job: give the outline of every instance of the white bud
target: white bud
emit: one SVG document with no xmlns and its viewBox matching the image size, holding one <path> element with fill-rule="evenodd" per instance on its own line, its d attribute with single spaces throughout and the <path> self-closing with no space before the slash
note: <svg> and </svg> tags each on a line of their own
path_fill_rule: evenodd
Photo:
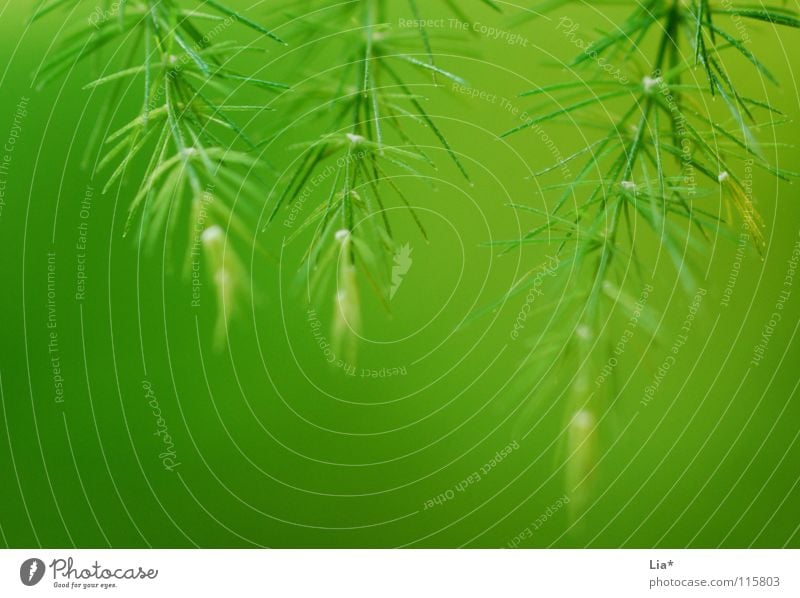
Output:
<svg viewBox="0 0 800 598">
<path fill-rule="evenodd" d="M 341 229 L 336 232 L 334 236 L 336 241 L 342 242 L 342 243 L 349 239 L 350 235 L 350 231 L 347 229 Z"/>
<path fill-rule="evenodd" d="M 231 284 L 232 278 L 230 273 L 226 268 L 221 268 L 215 273 L 214 277 L 216 284 L 220 287 L 224 288 L 230 284 Z"/>
<path fill-rule="evenodd" d="M 201 237 L 204 244 L 209 244 L 220 241 L 224 238 L 224 232 L 221 227 L 217 225 L 214 225 L 204 230 Z"/>
<path fill-rule="evenodd" d="M 348 133 L 347 132 L 346 136 L 350 141 L 352 143 L 355 145 L 359 144 L 360 142 L 364 141 L 364 137 L 359 135 Z"/>
<path fill-rule="evenodd" d="M 648 76 L 643 77 L 642 85 L 645 93 L 651 93 L 654 88 L 661 84 L 662 80 L 662 77 L 652 78 Z"/>
<path fill-rule="evenodd" d="M 572 420 L 572 424 L 576 430 L 587 432 L 594 426 L 594 417 L 588 410 L 583 409 L 574 414 Z"/>
<path fill-rule="evenodd" d="M 730 176 L 728 172 L 727 171 L 723 171 L 718 174 L 718 182 L 721 183 L 725 182 Z"/>
<path fill-rule="evenodd" d="M 635 183 L 631 181 L 623 181 L 621 182 L 621 186 L 624 190 L 631 191 L 635 191 L 636 187 Z"/>
</svg>

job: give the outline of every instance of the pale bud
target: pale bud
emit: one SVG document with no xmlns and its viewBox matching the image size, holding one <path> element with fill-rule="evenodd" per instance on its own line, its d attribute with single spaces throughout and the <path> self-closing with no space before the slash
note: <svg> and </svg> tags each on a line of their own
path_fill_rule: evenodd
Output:
<svg viewBox="0 0 800 598">
<path fill-rule="evenodd" d="M 653 89 L 660 85 L 662 81 L 662 77 L 652 78 L 648 76 L 644 76 L 642 84 L 645 93 L 652 93 Z"/>
</svg>

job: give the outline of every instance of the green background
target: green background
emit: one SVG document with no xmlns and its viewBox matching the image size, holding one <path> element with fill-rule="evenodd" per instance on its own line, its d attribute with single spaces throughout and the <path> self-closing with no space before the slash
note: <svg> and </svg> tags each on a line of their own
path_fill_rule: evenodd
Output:
<svg viewBox="0 0 800 598">
<path fill-rule="evenodd" d="M 374 379 L 351 376 L 328 364 L 312 333 L 298 267 L 305 246 L 302 237 L 281 250 L 285 230 L 280 223 L 257 236 L 270 255 L 247 254 L 255 300 L 233 315 L 229 345 L 221 350 L 212 343 L 216 309 L 207 285 L 200 310 L 191 307 L 191 289 L 167 251 L 146 252 L 122 231 L 135 180 L 102 196 L 105 172 L 93 177 L 81 163 L 92 127 L 106 96 L 81 89 L 95 74 L 88 62 L 39 91 L 31 86 L 33 74 L 61 37 L 90 12 L 57 13 L 30 27 L 26 3 L 0 2 L 0 140 L 5 140 L 21 97 L 30 98 L 7 176 L 6 204 L 0 213 L 1 265 L 0 544 L 11 547 L 392 547 L 503 547 L 543 517 L 547 520 L 520 543 L 523 547 L 761 547 L 800 546 L 800 405 L 797 399 L 799 290 L 792 292 L 759 366 L 749 363 L 776 304 L 800 228 L 796 187 L 756 170 L 753 181 L 769 244 L 763 255 L 748 247 L 728 307 L 720 305 L 736 256 L 736 239 L 715 235 L 686 258 L 706 294 L 689 340 L 648 407 L 638 403 L 682 325 L 691 301 L 665 258 L 655 268 L 650 306 L 664 313 L 658 343 L 637 332 L 609 383 L 591 479 L 582 489 L 591 506 L 580 518 L 555 504 L 572 490 L 565 483 L 568 364 L 539 378 L 533 367 L 553 360 L 535 344 L 540 333 L 555 325 L 547 308 L 573 280 L 546 288 L 546 302 L 515 342 L 509 335 L 524 299 L 518 295 L 490 315 L 464 320 L 505 293 L 522 274 L 544 262 L 548 247 L 501 254 L 483 243 L 511 237 L 539 222 L 506 206 L 513 201 L 544 205 L 529 174 L 552 163 L 552 156 L 533 133 L 498 141 L 497 134 L 516 125 L 514 117 L 492 102 L 471 99 L 418 77 L 428 109 L 466 163 L 475 185 L 462 180 L 429 131 L 419 132 L 440 168 L 429 172 L 436 186 L 406 177 L 400 182 L 419 210 L 431 240 L 426 243 L 401 209 L 394 216 L 397 239 L 413 247 L 413 264 L 392 302 L 391 317 L 365 297 L 365 335 L 358 357 L 358 368 L 405 368 L 406 375 Z M 448 28 L 431 33 L 439 64 L 525 111 L 534 105 L 516 96 L 524 90 L 576 76 L 559 63 L 578 52 L 555 29 L 552 17 L 516 26 L 528 47 Z M 772 162 L 797 172 L 798 93 L 791 61 L 800 49 L 795 31 L 748 25 L 755 46 L 783 86 L 767 88 L 746 64 L 729 63 L 748 94 L 768 99 L 786 114 L 789 122 L 763 136 Z M 291 42 L 287 49 L 257 41 L 268 53 L 241 59 L 239 71 L 265 64 L 270 78 L 313 89 L 315 73 L 337 64 L 337 41 L 309 45 L 298 25 L 278 26 L 292 15 L 263 1 L 247 11 Z M 301 119 L 287 132 L 281 131 L 291 103 L 288 97 L 250 125 L 265 138 L 276 134 L 264 153 L 279 172 L 296 156 L 288 147 L 318 135 L 325 119 Z M 56 252 L 55 307 L 65 399 L 56 403 L 48 344 L 47 255 Z M 86 299 L 75 300 L 80 204 L 90 186 L 94 191 L 88 226 Z M 180 465 L 168 472 L 162 464 L 163 443 L 142 381 L 154 389 Z M 585 121 L 549 126 L 565 156 L 594 134 Z M 468 479 L 513 441 L 519 446 L 453 499 L 426 509 L 425 503 Z M 475 21 L 504 29 L 510 20 L 477 2 L 464 8 Z M 571 9 L 586 39 L 608 22 L 592 9 Z M 133 92 L 114 116 L 120 124 L 133 117 L 140 101 Z M 655 256 L 656 238 L 640 230 L 642 258 Z M 606 341 L 615 343 L 625 320 L 612 320 Z M 452 16 L 432 2 L 425 16 Z M 249 32 L 231 28 L 235 39 L 250 40 Z M 611 18 L 627 13 L 625 6 L 607 11 Z M 328 305 L 319 310 L 327 334 Z M 398 1 L 396 18 L 411 16 Z"/>
</svg>

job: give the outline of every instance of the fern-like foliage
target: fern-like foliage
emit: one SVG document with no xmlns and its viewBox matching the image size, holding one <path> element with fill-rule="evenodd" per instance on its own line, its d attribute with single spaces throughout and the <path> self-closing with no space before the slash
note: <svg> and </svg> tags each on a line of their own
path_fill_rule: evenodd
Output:
<svg viewBox="0 0 800 598">
<path fill-rule="evenodd" d="M 37 75 L 41 86 L 72 69 L 75 64 L 104 52 L 105 66 L 100 77 L 86 84 L 86 89 L 111 88 L 96 122 L 89 149 L 102 140 L 105 147 L 94 168 L 107 174 L 104 193 L 133 172 L 141 179 L 130 205 L 126 233 L 138 222 L 142 239 L 149 247 L 167 237 L 183 254 L 186 274 L 199 259 L 207 264 L 216 287 L 220 313 L 232 313 L 246 277 L 234 246 L 254 237 L 241 214 L 249 211 L 255 220 L 258 202 L 264 191 L 252 180 L 259 163 L 254 156 L 255 144 L 236 122 L 236 113 L 263 110 L 262 105 L 245 105 L 238 102 L 243 84 L 272 94 L 287 89 L 285 84 L 235 72 L 227 66 L 231 57 L 255 48 L 219 39 L 230 26 L 246 27 L 275 42 L 284 43 L 276 34 L 215 0 L 196 1 L 192 10 L 176 0 L 132 0 L 116 2 L 104 11 L 92 13 L 82 27 L 61 41 L 59 49 Z M 112 112 L 139 82 L 141 111 L 123 126 L 106 134 Z M 81 3 L 58 0 L 41 2 L 32 19 L 38 20 L 56 9 Z M 224 322 L 219 320 L 218 341 L 225 334 Z M 236 201 L 243 195 L 250 201 Z"/>
<path fill-rule="evenodd" d="M 782 121 L 780 110 L 759 98 L 746 97 L 724 63 L 724 55 L 736 52 L 753 67 L 753 75 L 777 83 L 762 60 L 748 47 L 746 21 L 800 28 L 798 13 L 782 6 L 737 7 L 708 0 L 648 0 L 637 2 L 627 18 L 588 45 L 578 36 L 589 35 L 576 20 L 566 16 L 552 18 L 557 30 L 583 50 L 570 64 L 577 80 L 531 89 L 521 96 L 542 100 L 532 118 L 504 134 L 510 136 L 526 131 L 541 134 L 546 123 L 568 123 L 598 134 L 591 143 L 536 174 L 542 178 L 556 171 L 567 174 L 565 182 L 541 187 L 551 206 L 546 211 L 521 201 L 515 207 L 540 219 L 522 238 L 501 242 L 505 247 L 556 243 L 561 266 L 577 266 L 566 301 L 553 307 L 558 322 L 540 346 L 557 347 L 555 358 L 547 363 L 565 368 L 559 373 L 549 370 L 568 406 L 569 452 L 574 455 L 567 474 L 574 486 L 587 477 L 595 462 L 591 457 L 598 422 L 613 393 L 597 385 L 603 365 L 609 362 L 616 340 L 609 337 L 608 329 L 619 330 L 633 314 L 640 323 L 656 321 L 658 315 L 636 298 L 651 281 L 637 255 L 636 236 L 642 222 L 660 239 L 662 251 L 671 257 L 689 295 L 699 290 L 687 262 L 687 254 L 702 247 L 698 240 L 722 233 L 737 223 L 759 251 L 764 245 L 761 222 L 750 185 L 741 173 L 755 165 L 784 180 L 794 175 L 770 165 L 757 138 L 760 130 Z M 540 12 L 566 8 L 580 3 L 561 0 L 536 7 Z M 623 318 L 623 325 L 608 326 L 608 317 Z M 575 499 L 572 506 L 579 511 L 583 501 Z"/>
<path fill-rule="evenodd" d="M 333 113 L 326 133 L 298 148 L 303 151 L 285 178 L 276 186 L 269 220 L 296 201 L 316 172 L 335 164 L 327 200 L 317 205 L 287 243 L 309 228 L 314 229 L 314 239 L 307 253 L 305 269 L 312 300 L 323 298 L 335 287 L 333 336 L 340 348 L 352 356 L 361 323 L 361 282 L 366 281 L 388 310 L 391 288 L 390 274 L 396 246 L 387 212 L 387 201 L 405 206 L 424 238 L 425 231 L 402 187 L 391 178 L 392 172 L 423 176 L 423 169 L 434 166 L 433 161 L 414 138 L 413 128 L 423 126 L 443 149 L 467 182 L 470 176 L 431 116 L 424 109 L 419 87 L 430 86 L 439 79 L 463 82 L 461 78 L 435 65 L 429 34 L 423 27 L 407 30 L 390 27 L 388 12 L 391 4 L 385 0 L 357 0 L 325 11 L 324 27 L 337 31 L 342 50 L 335 52 L 337 66 L 334 77 L 313 83 L 323 99 L 310 110 Z M 408 13 L 421 23 L 418 0 L 408 0 Z"/>
</svg>

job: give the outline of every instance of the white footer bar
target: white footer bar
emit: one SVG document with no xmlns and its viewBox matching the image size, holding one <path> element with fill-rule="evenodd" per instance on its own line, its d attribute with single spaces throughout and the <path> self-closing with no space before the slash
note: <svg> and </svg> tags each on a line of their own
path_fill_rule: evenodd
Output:
<svg viewBox="0 0 800 598">
<path fill-rule="evenodd" d="M 519 597 L 584 596 L 617 598 L 651 596 L 747 596 L 800 597 L 800 550 L 409 550 L 403 551 L 369 550 L 0 550 L 0 593 L 1 597 L 34 596 L 132 596 L 161 597 L 221 595 L 227 598 L 254 596 L 305 597 L 469 597 L 500 596 Z"/>
</svg>

